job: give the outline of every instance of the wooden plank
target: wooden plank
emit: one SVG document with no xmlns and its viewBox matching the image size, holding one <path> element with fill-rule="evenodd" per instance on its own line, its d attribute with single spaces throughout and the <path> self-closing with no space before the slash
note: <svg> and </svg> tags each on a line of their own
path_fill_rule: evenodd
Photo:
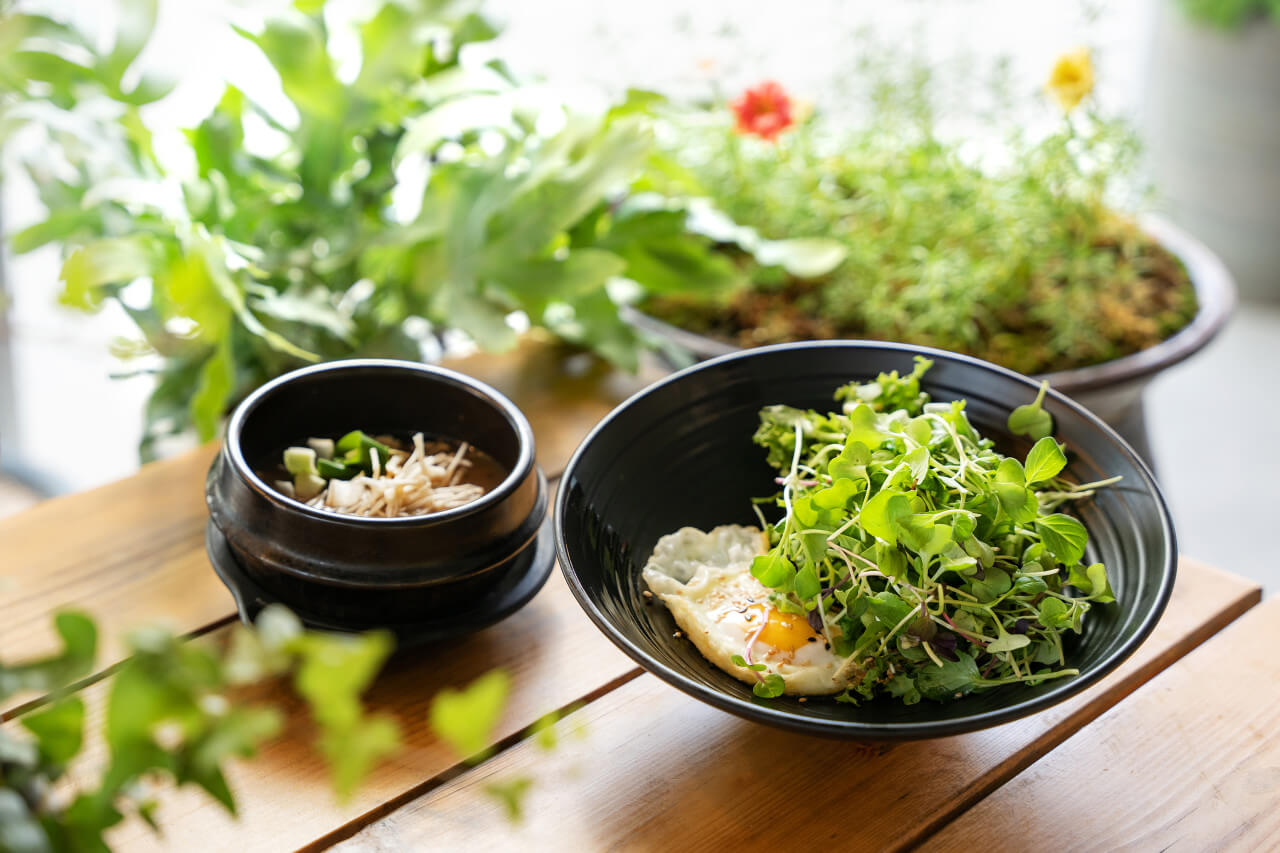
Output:
<svg viewBox="0 0 1280 853">
<path fill-rule="evenodd" d="M 204 478 L 216 449 L 213 445 L 144 467 L 137 475 L 90 491 L 45 501 L 26 511 L 0 521 L 0 613 L 0 656 L 10 662 L 45 653 L 56 646 L 50 616 L 57 609 L 75 606 L 96 616 L 102 634 L 101 661 L 119 660 L 123 633 L 143 622 L 164 622 L 180 632 L 195 632 L 226 618 L 235 609 L 230 595 L 210 569 L 202 545 L 207 513 L 203 495 Z"/>
<path fill-rule="evenodd" d="M 978 837 L 987 850 L 1272 850 L 1280 848 L 1280 665 L 1280 599 L 1273 598 L 1165 672 L 944 829 L 928 846 L 931 851 L 970 850 Z"/>
<path fill-rule="evenodd" d="M 218 848 L 244 852 L 292 849 L 318 840 L 354 821 L 356 829 L 457 772 L 457 757 L 431 734 L 427 726 L 428 707 L 438 688 L 464 685 L 495 666 L 505 668 L 511 677 L 511 692 L 494 743 L 513 736 L 547 713 L 587 699 L 637 675 L 635 665 L 602 636 L 577 605 L 559 571 L 554 571 L 543 591 L 527 606 L 503 622 L 467 638 L 405 652 L 394 657 L 367 697 L 370 710 L 392 714 L 402 727 L 405 749 L 377 770 L 346 806 L 337 804 L 325 768 L 313 749 L 307 716 L 287 685 L 273 681 L 236 700 L 240 703 L 266 702 L 286 710 L 285 735 L 266 745 L 253 760 L 233 764 L 227 776 L 240 808 L 238 821 L 197 791 L 162 791 L 158 816 L 165 833 L 160 839 L 138 821 L 114 829 L 110 839 L 113 849 L 134 851 L 207 849 L 214 838 Z M 99 732 L 110 677 L 81 691 L 89 707 L 87 732 Z M 102 741 L 92 736 L 72 773 L 74 779 L 100 772 L 106 757 Z M 224 628 L 199 641 L 221 642 L 231 629 Z"/>
<path fill-rule="evenodd" d="M 89 492 L 52 500 L 0 522 L 0 647 L 0 657 L 10 662 L 42 654 L 56 647 L 50 615 L 59 608 L 80 608 L 97 618 L 103 637 L 98 663 L 103 670 L 120 659 L 123 634 L 138 625 L 162 623 L 182 634 L 199 634 L 234 617 L 234 602 L 209 566 L 203 541 L 207 513 L 203 496 L 204 478 L 217 446 L 210 445 L 187 454 L 145 466 L 138 474 Z M 544 341 L 527 338 L 515 352 L 500 355 L 478 354 L 449 365 L 489 382 L 512 398 L 531 417 L 540 463 L 549 476 L 561 471 L 581 439 L 613 406 L 661 373 L 655 364 L 635 376 L 618 373 L 599 360 Z M 0 715 L 12 711 L 31 696 L 19 696 L 0 703 Z"/>
<path fill-rule="evenodd" d="M 579 711 L 588 733 L 586 741 L 549 754 L 526 741 L 364 829 L 341 846 L 346 851 L 421 849 L 712 850 L 735 849 L 896 849 L 916 844 L 1241 614 L 1260 599 L 1257 585 L 1184 559 L 1171 605 L 1151 638 L 1122 668 L 1082 695 L 1035 716 L 965 736 L 884 746 L 839 743 L 774 730 L 716 711 L 645 674 Z M 483 794 L 484 785 L 525 776 L 535 779 L 523 824 L 507 823 L 500 806 Z"/>
</svg>

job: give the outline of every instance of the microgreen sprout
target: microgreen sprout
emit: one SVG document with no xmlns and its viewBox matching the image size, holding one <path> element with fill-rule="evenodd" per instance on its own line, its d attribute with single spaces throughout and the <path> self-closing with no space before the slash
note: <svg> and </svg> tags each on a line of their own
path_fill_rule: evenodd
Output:
<svg viewBox="0 0 1280 853">
<path fill-rule="evenodd" d="M 773 590 L 771 601 L 783 611 L 804 615 L 845 661 L 837 674 L 847 687 L 837 698 L 854 703 L 886 693 L 912 705 L 924 698 L 943 701 L 1010 683 L 1034 684 L 1079 673 L 1065 666 L 1063 633 L 1078 632 L 1090 606 L 1116 600 L 1102 563 L 1085 564 L 1089 534 L 1078 518 L 1057 510 L 1065 504 L 1089 498 L 1118 477 L 1076 485 L 1062 477 L 1069 461 L 1063 446 L 1050 436 L 1052 419 L 1042 406 L 1047 387 L 1009 418 L 1010 431 L 1037 439 L 1023 460 L 1003 455 L 969 423 L 963 402 L 931 403 L 919 384 L 930 363 L 919 358 L 907 377 L 889 372 L 868 383 L 850 383 L 835 392 L 840 410 L 824 413 L 773 405 L 763 410 L 755 441 L 766 449 L 782 490 L 772 499 L 783 517 L 765 526 L 771 548 L 752 563 L 752 574 Z M 780 695 L 784 686 L 751 660 L 749 653 L 733 660 L 756 673 L 756 696 Z"/>
</svg>

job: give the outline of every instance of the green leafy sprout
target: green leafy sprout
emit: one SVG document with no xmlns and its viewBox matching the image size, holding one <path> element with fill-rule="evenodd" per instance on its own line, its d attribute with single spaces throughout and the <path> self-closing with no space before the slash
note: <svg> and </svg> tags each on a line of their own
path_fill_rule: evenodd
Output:
<svg viewBox="0 0 1280 853">
<path fill-rule="evenodd" d="M 849 686 L 836 698 L 854 703 L 887 693 L 911 705 L 924 698 L 941 701 L 1008 684 L 1035 684 L 1079 674 L 1067 665 L 1066 631 L 1078 632 L 1090 606 L 1115 601 L 1103 564 L 1084 564 L 1089 535 L 1080 520 L 1057 509 L 1090 496 L 1119 478 L 1077 485 L 1061 476 L 1069 462 L 1061 445 L 1049 435 L 1040 435 L 1022 461 L 1002 454 L 968 422 L 964 401 L 932 403 L 919 384 L 932 362 L 918 357 L 910 374 L 887 373 L 868 383 L 850 383 L 835 392 L 841 408 L 828 414 L 776 405 L 764 408 L 755 438 L 780 476 L 781 493 L 758 502 L 782 508 L 782 518 L 766 526 L 772 548 L 752 562 L 751 574 L 772 590 L 771 601 L 780 611 L 803 615 L 845 661 L 838 676 Z M 1032 423 L 1040 432 L 1044 387 L 1032 405 L 1036 416 L 1013 414 L 1009 430 Z M 780 696 L 784 684 L 767 682 L 758 671 L 757 696 Z"/>
<path fill-rule="evenodd" d="M 399 728 L 389 716 L 366 714 L 359 699 L 391 650 L 390 636 L 382 631 L 347 637 L 305 631 L 292 613 L 276 605 L 262 611 L 254 628 L 237 625 L 225 653 L 154 628 L 139 630 L 128 637 L 129 656 L 109 677 L 102 732 L 107 751 L 105 766 L 93 784 L 85 784 L 81 773 L 69 797 L 63 777 L 85 743 L 85 702 L 69 689 L 92 670 L 98 635 L 92 619 L 77 612 L 61 612 L 54 618 L 63 651 L 42 659 L 17 665 L 0 663 L 0 699 L 26 690 L 48 693 L 48 702 L 17 717 L 25 738 L 13 724 L 0 728 L 0 849 L 12 852 L 105 849 L 104 833 L 131 813 L 156 827 L 150 782 L 164 778 L 176 785 L 196 785 L 234 815 L 237 806 L 222 770 L 226 759 L 251 756 L 257 747 L 280 732 L 284 717 L 276 707 L 243 705 L 233 699 L 236 690 L 268 678 L 292 676 L 295 689 L 307 703 L 318 730 L 317 748 L 328 760 L 336 793 L 344 801 L 377 762 L 399 748 Z"/>
<path fill-rule="evenodd" d="M 347 801 L 376 765 L 402 748 L 400 727 L 389 714 L 368 714 L 360 701 L 393 648 L 387 632 L 341 635 L 304 630 L 295 615 L 277 604 L 263 609 L 253 627 L 237 626 L 222 652 L 206 643 L 188 642 L 160 629 L 142 629 L 128 637 L 129 656 L 109 677 L 102 733 L 108 755 L 96 778 L 80 768 L 71 787 L 68 772 L 86 741 L 85 701 L 73 692 L 92 671 L 99 637 L 93 619 L 74 611 L 57 613 L 54 623 L 63 648 L 56 654 L 16 665 L 0 661 L 0 700 L 26 691 L 46 694 L 46 700 L 0 728 L 0 852 L 45 853 L 106 848 L 106 832 L 132 814 L 159 831 L 155 785 L 161 782 L 198 787 L 234 815 L 237 805 L 222 770 L 227 759 L 251 757 L 262 744 L 281 733 L 284 720 L 281 710 L 265 704 L 245 705 L 236 692 L 270 678 L 288 678 L 309 709 L 317 728 L 316 749 L 327 761 L 337 799 Z M 494 669 L 463 688 L 442 688 L 432 701 L 428 721 L 433 733 L 471 765 L 486 758 L 509 694 L 509 676 Z M 531 780 L 521 777 L 493 782 L 485 791 L 502 804 L 509 819 L 519 820 Z M 576 704 L 548 713 L 519 734 L 545 750 L 556 748 L 556 722 L 579 708 Z"/>
</svg>

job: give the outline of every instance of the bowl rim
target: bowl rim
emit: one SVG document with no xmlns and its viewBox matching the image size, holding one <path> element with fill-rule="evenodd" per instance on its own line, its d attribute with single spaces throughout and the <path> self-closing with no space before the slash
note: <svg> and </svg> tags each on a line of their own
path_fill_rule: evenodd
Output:
<svg viewBox="0 0 1280 853">
<path fill-rule="evenodd" d="M 513 494 L 534 469 L 536 456 L 535 438 L 527 418 L 510 399 L 488 384 L 459 372 L 436 365 L 395 359 L 360 358 L 331 361 L 302 367 L 275 378 L 258 387 L 235 408 L 228 421 L 222 449 L 236 475 L 260 498 L 279 509 L 330 523 L 370 528 L 387 527 L 391 528 L 433 526 L 461 519 L 483 512 Z M 476 394 L 495 406 L 516 435 L 519 452 L 516 462 L 502 481 L 493 489 L 475 500 L 454 508 L 415 516 L 393 517 L 366 517 L 318 509 L 283 494 L 262 479 L 243 456 L 241 438 L 246 421 L 264 400 L 282 387 L 317 374 L 339 373 L 348 371 L 381 371 L 417 374 Z"/>
<path fill-rule="evenodd" d="M 1090 670 L 1070 679 L 1063 679 L 1042 694 L 1004 707 L 939 721 L 900 723 L 865 723 L 800 716 L 792 711 L 728 695 L 671 669 L 633 645 L 591 601 L 575 570 L 565 541 L 564 526 L 571 483 L 579 463 L 599 434 L 639 401 L 694 374 L 737 361 L 768 357 L 779 352 L 794 350 L 829 350 L 886 351 L 952 361 L 1015 380 L 1034 395 L 1042 383 L 1006 368 L 971 356 L 920 346 L 891 342 L 836 339 L 786 343 L 733 352 L 686 367 L 630 396 L 607 415 L 583 439 L 563 471 L 553 510 L 557 555 L 561 571 L 579 605 L 610 640 L 648 672 L 697 699 L 743 718 L 806 734 L 841 738 L 892 741 L 947 736 L 983 729 L 1034 714 L 1087 689 L 1122 664 L 1147 639 L 1165 611 L 1176 581 L 1178 557 L 1176 537 L 1169 508 L 1150 468 L 1123 438 L 1092 412 L 1050 386 L 1047 398 L 1080 416 L 1127 456 L 1140 474 L 1144 490 L 1155 499 L 1161 527 L 1160 534 L 1169 547 L 1159 571 L 1156 599 L 1131 636 Z"/>
</svg>

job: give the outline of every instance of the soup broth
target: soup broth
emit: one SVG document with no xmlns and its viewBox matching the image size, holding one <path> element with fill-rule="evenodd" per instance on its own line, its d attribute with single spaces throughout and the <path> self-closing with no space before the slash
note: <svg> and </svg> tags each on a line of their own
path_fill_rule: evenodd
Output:
<svg viewBox="0 0 1280 853">
<path fill-rule="evenodd" d="M 407 437 L 354 431 L 338 439 L 310 437 L 304 443 L 286 448 L 276 459 L 282 460 L 263 476 L 283 494 L 319 509 L 337 513 L 379 518 L 410 517 L 448 510 L 470 503 L 495 489 L 505 478 L 508 471 L 490 455 L 463 441 L 420 433 Z"/>
</svg>

